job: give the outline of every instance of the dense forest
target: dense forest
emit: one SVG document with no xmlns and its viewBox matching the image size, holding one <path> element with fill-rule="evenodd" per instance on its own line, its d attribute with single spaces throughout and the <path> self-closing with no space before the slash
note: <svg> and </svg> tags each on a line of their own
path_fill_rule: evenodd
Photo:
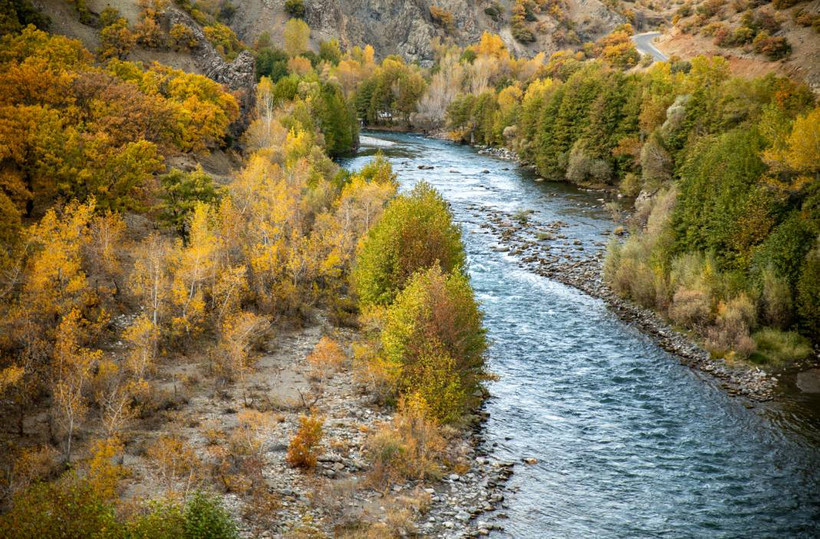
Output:
<svg viewBox="0 0 820 539">
<path fill-rule="evenodd" d="M 238 533 L 237 514 L 250 515 L 244 528 L 281 509 L 262 472 L 263 432 L 282 418 L 275 407 L 259 405 L 251 379 L 258 359 L 277 333 L 317 318 L 356 333 L 353 342 L 324 334 L 307 359 L 317 380 L 346 368 L 393 418 L 366 432 L 364 448 L 371 483 L 385 489 L 400 480 L 432 480 L 466 467 L 458 445 L 484 395 L 486 336 L 468 277 L 462 236 L 443 197 L 424 181 L 402 195 L 388 160 L 378 156 L 359 172 L 345 171 L 333 160 L 357 151 L 360 125 L 438 132 L 458 142 L 510 148 L 544 178 L 615 191 L 635 202 L 626 238 L 612 241 L 604 270 L 612 289 L 696 335 L 714 355 L 781 367 L 809 356 L 820 335 L 820 109 L 810 88 L 782 77 L 736 78 L 720 57 L 653 63 L 634 49 L 630 24 L 573 50 L 516 59 L 498 35 L 488 33 L 466 49 L 437 39 L 430 69 L 391 55 L 378 61 L 372 46 L 342 48 L 337 40 L 322 41 L 313 51 L 301 1 L 291 1 L 281 44 L 264 34 L 249 48 L 223 22 L 224 10 L 180 2 L 225 61 L 253 52 L 257 83 L 250 99 L 199 73 L 127 59 L 134 49 L 189 52 L 197 41 L 188 26 L 159 24 L 165 2 L 144 2 L 137 28 L 111 8 L 96 16 L 79 0 L 71 5 L 99 28 L 99 50 L 48 31 L 48 20 L 24 0 L 13 0 L 0 26 L 0 348 L 0 403 L 7 428 L 2 449 L 0 535 L 7 537 L 235 537 Z M 219 395 L 233 391 L 236 420 L 229 426 L 193 425 L 207 450 L 193 451 L 191 440 L 177 434 L 174 412 L 200 387 Z M 327 444 L 325 418 L 302 396 L 299 424 L 287 441 L 287 464 L 299 473 L 310 473 Z M 416 506 L 384 521 L 335 523 L 340 536 L 381 537 L 407 534 Z M 201 164 L 210 154 L 230 155 L 241 165 L 226 179 L 209 174 Z M 140 502 L 134 484 L 154 483 L 149 502 Z M 235 496 L 241 510 L 224 508 L 222 495 Z M 196 375 L 180 374 L 185 365 L 196 365 Z"/>
</svg>

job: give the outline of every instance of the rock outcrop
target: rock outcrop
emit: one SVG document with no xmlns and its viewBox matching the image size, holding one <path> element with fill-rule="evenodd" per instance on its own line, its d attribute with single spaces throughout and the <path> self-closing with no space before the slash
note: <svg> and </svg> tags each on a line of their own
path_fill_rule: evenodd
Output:
<svg viewBox="0 0 820 539">
<path fill-rule="evenodd" d="M 238 96 L 242 114 L 238 124 L 234 126 L 234 130 L 239 131 L 244 130 L 248 115 L 254 104 L 255 86 L 255 60 L 253 54 L 249 51 L 243 51 L 231 62 L 226 61 L 206 38 L 200 26 L 185 12 L 175 9 L 169 9 L 165 14 L 165 23 L 169 28 L 177 24 L 183 25 L 191 30 L 198 44 L 190 52 L 199 72 L 224 85 Z"/>
<path fill-rule="evenodd" d="M 525 45 L 513 39 L 510 24 L 510 15 L 514 0 L 305 0 L 306 19 L 312 30 L 313 43 L 337 37 L 345 47 L 372 45 L 380 55 L 398 54 L 409 60 L 429 65 L 434 59 L 432 40 L 437 37 L 464 45 L 476 42 L 485 30 L 500 34 L 510 49 L 520 56 L 531 56 L 541 51 L 550 53 L 568 45 L 556 42 L 555 35 L 561 24 L 548 13 L 536 14 L 537 20 L 529 23 L 533 28 L 540 27 L 539 31 L 534 32 L 536 41 Z M 284 13 L 284 0 L 247 0 L 237 4 L 231 25 L 242 40 L 250 44 L 263 32 L 269 32 L 275 44 L 281 42 L 283 28 L 288 16 Z M 565 5 L 567 16 L 581 41 L 594 40 L 624 21 L 622 16 L 610 10 L 599 0 L 568 0 Z M 434 21 L 430 12 L 431 5 L 453 14 L 453 28 L 447 29 Z M 500 8 L 494 17 L 485 11 L 495 5 Z"/>
</svg>

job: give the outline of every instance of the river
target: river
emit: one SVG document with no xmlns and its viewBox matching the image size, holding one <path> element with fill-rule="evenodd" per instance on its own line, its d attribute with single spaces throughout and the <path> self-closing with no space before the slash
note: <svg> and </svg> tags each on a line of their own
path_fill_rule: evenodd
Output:
<svg viewBox="0 0 820 539">
<path fill-rule="evenodd" d="M 498 249 L 497 238 L 480 226 L 485 218 L 481 208 L 513 213 L 522 210 L 535 210 L 530 222 L 565 221 L 566 249 L 583 248 L 587 254 L 603 248 L 604 232 L 615 227 L 598 194 L 582 192 L 562 183 L 534 183 L 532 174 L 511 163 L 478 154 L 474 149 L 415 135 L 366 133 L 361 153 L 343 164 L 350 169 L 358 169 L 378 150 L 390 159 L 404 191 L 423 179 L 435 186 L 451 205 L 456 221 L 462 226 L 472 283 L 485 315 L 485 325 L 492 343 L 488 355 L 490 370 L 500 377 L 488 386 L 493 396 L 487 403 L 486 440 L 496 458 L 520 462 L 523 457 L 534 457 L 538 464 L 516 466 L 500 521 L 506 530 L 495 536 L 520 538 L 693 537 L 820 537 L 820 427 L 815 408 L 818 402 L 793 395 L 781 402 L 758 405 L 728 395 L 711 379 L 685 366 L 608 311 L 602 302 L 520 267 L 515 257 Z"/>
</svg>

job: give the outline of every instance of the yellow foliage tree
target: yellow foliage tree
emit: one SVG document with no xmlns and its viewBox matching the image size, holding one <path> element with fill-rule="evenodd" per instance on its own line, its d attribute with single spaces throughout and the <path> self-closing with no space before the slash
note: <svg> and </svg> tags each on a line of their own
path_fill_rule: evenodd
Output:
<svg viewBox="0 0 820 539">
<path fill-rule="evenodd" d="M 85 392 L 91 379 L 93 367 L 102 356 L 102 351 L 85 348 L 80 345 L 81 331 L 81 314 L 75 308 L 64 317 L 58 329 L 58 336 L 54 352 L 53 377 L 53 395 L 57 418 L 65 432 L 65 460 L 70 463 L 73 437 L 76 430 L 85 418 L 88 411 L 88 404 Z"/>
<path fill-rule="evenodd" d="M 310 35 L 310 27 L 301 19 L 292 18 L 285 24 L 283 38 L 284 36 L 284 48 L 287 53 L 292 56 L 296 56 L 308 50 Z"/>
</svg>

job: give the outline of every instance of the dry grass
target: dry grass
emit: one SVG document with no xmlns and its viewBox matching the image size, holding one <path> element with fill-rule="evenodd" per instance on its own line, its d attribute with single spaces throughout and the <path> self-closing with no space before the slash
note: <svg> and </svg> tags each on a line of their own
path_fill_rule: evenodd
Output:
<svg viewBox="0 0 820 539">
<path fill-rule="evenodd" d="M 401 401 L 398 410 L 391 423 L 384 424 L 370 436 L 367 442 L 367 451 L 373 466 L 372 479 L 381 484 L 410 479 L 419 480 L 440 477 L 443 473 L 448 444 L 439 426 L 430 416 L 425 403 L 420 397 L 412 396 Z"/>
</svg>

